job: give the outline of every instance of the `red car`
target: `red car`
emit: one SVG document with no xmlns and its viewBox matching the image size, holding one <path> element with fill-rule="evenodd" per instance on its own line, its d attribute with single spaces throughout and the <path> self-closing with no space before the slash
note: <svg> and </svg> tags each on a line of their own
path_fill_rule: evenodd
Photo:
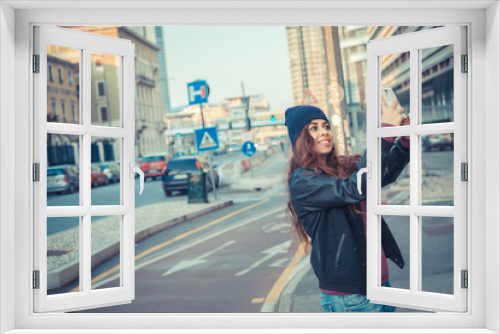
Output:
<svg viewBox="0 0 500 334">
<path fill-rule="evenodd" d="M 95 187 L 102 185 L 108 184 L 108 177 L 104 174 L 102 170 L 99 166 L 95 165 L 91 165 L 91 186 L 95 188 Z"/>
<path fill-rule="evenodd" d="M 163 171 L 166 167 L 168 161 L 170 160 L 171 156 L 169 153 L 162 152 L 157 153 L 149 154 L 142 159 L 140 163 L 140 169 L 144 172 L 145 182 L 149 178 L 153 179 L 157 179 L 161 177 Z"/>
</svg>

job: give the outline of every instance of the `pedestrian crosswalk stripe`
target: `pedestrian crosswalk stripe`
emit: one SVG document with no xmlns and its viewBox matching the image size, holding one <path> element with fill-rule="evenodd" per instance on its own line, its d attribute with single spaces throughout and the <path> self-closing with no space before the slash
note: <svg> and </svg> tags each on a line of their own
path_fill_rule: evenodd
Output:
<svg viewBox="0 0 500 334">
<path fill-rule="evenodd" d="M 216 147 L 217 145 L 208 132 L 205 132 L 202 139 L 200 144 L 200 148 L 203 149 L 212 147 Z"/>
</svg>

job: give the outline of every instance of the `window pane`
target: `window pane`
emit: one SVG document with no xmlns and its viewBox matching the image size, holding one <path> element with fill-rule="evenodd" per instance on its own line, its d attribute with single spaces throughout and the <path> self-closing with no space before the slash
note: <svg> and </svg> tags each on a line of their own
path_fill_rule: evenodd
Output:
<svg viewBox="0 0 500 334">
<path fill-rule="evenodd" d="M 450 217 L 422 217 L 422 243 L 421 247 L 422 255 L 422 291 L 449 294 L 453 294 L 454 268 L 454 220 Z"/>
<path fill-rule="evenodd" d="M 421 103 L 422 113 L 422 124 L 431 123 L 450 122 L 454 121 L 454 86 L 453 45 L 447 46 L 443 46 L 421 50 L 421 56 L 422 62 L 421 66 L 422 72 L 422 99 Z"/>
<path fill-rule="evenodd" d="M 91 59 L 92 64 L 91 69 L 91 95 L 92 99 L 91 106 L 91 119 L 92 125 L 103 126 L 119 127 L 121 123 L 121 86 L 120 82 L 121 78 L 121 57 L 112 55 L 95 52 L 91 52 Z"/>
<path fill-rule="evenodd" d="M 410 205 L 410 164 L 407 164 L 397 179 L 397 180 L 381 189 L 381 204 L 384 205 L 386 204 L 391 205 Z M 386 139 L 381 139 L 382 142 Z"/>
<path fill-rule="evenodd" d="M 56 134 L 48 133 L 47 138 L 47 206 L 76 206 L 80 205 L 80 198 L 79 191 L 80 181 L 80 163 L 79 159 L 80 145 L 80 140 L 79 136 L 73 135 Z"/>
<path fill-rule="evenodd" d="M 384 218 L 398 245 L 403 257 L 405 264 L 402 270 L 387 257 L 388 273 L 388 277 L 391 287 L 410 290 L 410 216 L 399 216 L 385 215 Z"/>
<path fill-rule="evenodd" d="M 398 101 L 398 108 L 404 108 L 406 116 L 410 111 L 410 52 L 405 52 L 403 53 L 391 54 L 380 57 L 381 83 L 380 81 L 381 102 L 382 106 L 390 107 L 394 101 Z M 384 119 L 380 117 L 381 123 L 384 123 Z M 393 124 L 398 126 L 401 124 Z M 381 106 L 381 111 L 383 110 Z"/>
<path fill-rule="evenodd" d="M 58 294 L 79 291 L 78 289 L 72 289 L 73 286 L 78 286 L 80 274 L 79 248 L 80 234 L 80 217 L 58 217 L 56 218 L 47 218 L 47 294 Z"/>
<path fill-rule="evenodd" d="M 97 137 L 92 137 L 91 146 L 91 163 L 92 161 L 91 182 L 92 187 L 91 196 L 91 205 L 121 205 L 120 193 L 121 167 L 121 160 L 120 156 L 121 148 L 121 139 L 117 138 Z"/>
<path fill-rule="evenodd" d="M 102 274 L 121 264 L 120 255 L 121 216 L 96 216 L 92 218 L 91 230 L 92 258 L 92 290 L 121 286 L 120 281 L 119 270 L 115 270 L 115 275 L 105 275 L 106 281 Z"/>
<path fill-rule="evenodd" d="M 80 89 L 79 80 L 80 50 L 71 48 L 53 45 L 47 45 L 47 122 L 53 122 L 75 124 L 80 124 L 79 105 Z M 74 113 L 72 108 L 74 105 Z"/>
<path fill-rule="evenodd" d="M 453 179 L 454 173 L 454 135 L 452 134 L 440 134 L 422 135 L 422 205 L 433 205 L 454 206 L 454 183 Z"/>
</svg>

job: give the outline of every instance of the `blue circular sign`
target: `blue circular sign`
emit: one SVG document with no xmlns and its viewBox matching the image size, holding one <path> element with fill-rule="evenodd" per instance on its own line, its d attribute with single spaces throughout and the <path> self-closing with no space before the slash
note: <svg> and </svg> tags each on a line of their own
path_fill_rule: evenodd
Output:
<svg viewBox="0 0 500 334">
<path fill-rule="evenodd" d="M 242 151 L 245 155 L 250 157 L 254 155 L 256 152 L 256 148 L 254 143 L 250 141 L 248 141 L 244 143 L 242 147 Z"/>
</svg>

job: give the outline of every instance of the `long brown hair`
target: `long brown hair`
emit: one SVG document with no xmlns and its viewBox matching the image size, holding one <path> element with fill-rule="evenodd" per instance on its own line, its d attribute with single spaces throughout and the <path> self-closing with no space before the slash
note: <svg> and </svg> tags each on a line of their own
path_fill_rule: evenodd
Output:
<svg viewBox="0 0 500 334">
<path fill-rule="evenodd" d="M 348 156 L 339 156 L 337 153 L 337 148 L 334 142 L 332 151 L 328 155 L 326 160 L 314 152 L 314 138 L 309 134 L 308 125 L 305 125 L 297 137 L 296 141 L 292 148 L 292 156 L 288 163 L 288 170 L 287 181 L 288 181 L 295 170 L 300 167 L 313 169 L 315 174 L 319 175 L 321 171 L 333 177 L 341 178 L 350 176 L 357 171 L 357 164 L 361 157 L 359 154 Z M 306 248 L 312 243 L 303 226 L 299 220 L 291 203 L 291 198 L 288 183 L 286 182 L 288 197 L 287 205 L 288 213 L 291 217 L 292 222 L 291 231 L 299 237 L 299 242 L 303 243 Z M 357 209 L 355 203 L 350 205 L 351 212 L 361 214 L 362 212 Z"/>
</svg>

